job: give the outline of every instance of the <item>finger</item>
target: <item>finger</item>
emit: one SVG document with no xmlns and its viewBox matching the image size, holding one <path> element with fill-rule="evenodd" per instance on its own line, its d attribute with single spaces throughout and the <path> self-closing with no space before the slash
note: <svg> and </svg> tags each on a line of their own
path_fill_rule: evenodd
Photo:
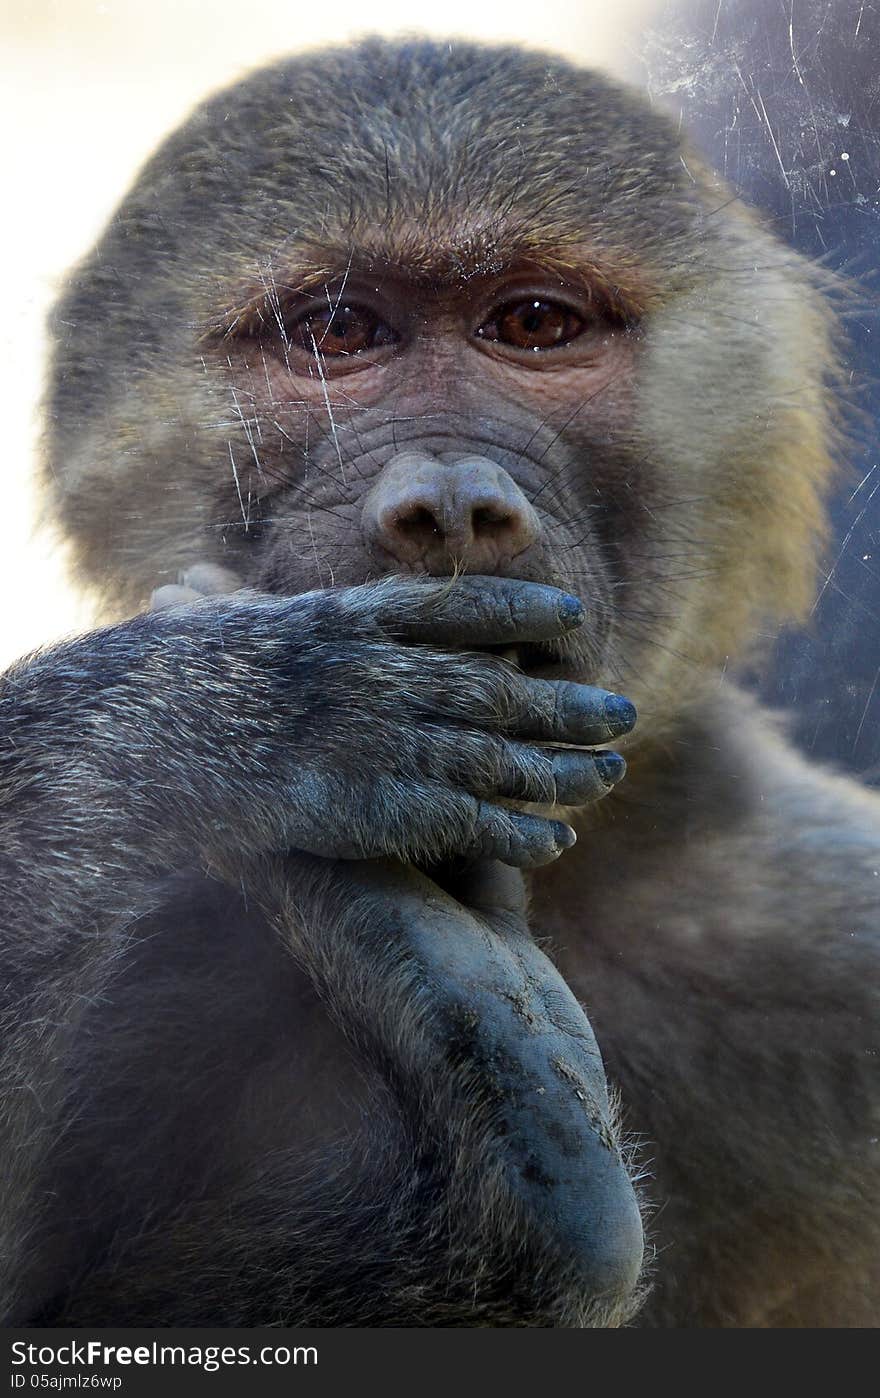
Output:
<svg viewBox="0 0 880 1398">
<path fill-rule="evenodd" d="M 475 784 L 465 780 L 466 788 L 475 794 L 495 799 L 504 798 L 544 804 L 586 805 L 606 796 L 626 772 L 626 762 L 617 752 L 551 751 L 516 743 L 502 742 L 496 748 L 494 774 L 481 773 Z"/>
<path fill-rule="evenodd" d="M 576 834 L 565 822 L 503 807 L 444 784 L 379 777 L 358 792 L 357 779 L 347 779 L 344 794 L 338 781 L 317 779 L 304 810 L 296 785 L 289 793 L 284 840 L 290 847 L 326 857 L 361 860 L 392 855 L 427 866 L 453 858 L 499 860 L 516 868 L 531 868 L 551 862 L 576 842 Z M 322 822 L 315 819 L 316 799 L 326 814 Z M 346 811 L 345 818 L 333 820 L 333 811 Z"/>
<path fill-rule="evenodd" d="M 181 581 L 184 587 L 192 590 L 202 596 L 227 595 L 241 589 L 243 584 L 239 576 L 230 569 L 212 563 L 199 563 L 184 571 Z"/>
<path fill-rule="evenodd" d="M 516 811 L 469 797 L 460 798 L 466 804 L 463 809 L 464 823 L 469 829 L 457 838 L 453 835 L 448 852 L 476 859 L 496 860 L 516 868 L 536 867 L 552 862 L 576 842 L 576 834 L 566 823 Z"/>
<path fill-rule="evenodd" d="M 202 594 L 194 589 L 186 586 L 175 584 L 168 584 L 154 590 L 150 596 L 149 611 L 154 612 L 164 610 L 177 606 L 190 604 L 201 600 Z"/>
<path fill-rule="evenodd" d="M 637 718 L 635 706 L 623 696 L 598 688 L 567 681 L 530 680 L 514 674 L 510 677 L 513 681 L 511 731 L 520 737 L 546 742 L 562 742 L 585 746 L 602 744 L 632 730 Z"/>
<path fill-rule="evenodd" d="M 576 842 L 576 834 L 565 822 L 522 812 L 483 800 L 464 791 L 433 783 L 389 783 L 380 778 L 371 788 L 366 813 L 353 839 L 350 824 L 345 848 L 339 846 L 331 852 L 357 858 L 404 852 L 406 856 L 427 866 L 459 857 L 468 860 L 497 860 L 516 868 L 530 868 L 552 862 Z"/>
<path fill-rule="evenodd" d="M 399 639 L 432 644 L 462 646 L 503 645 L 554 639 L 578 627 L 584 619 L 584 609 L 579 600 L 554 587 L 512 579 L 480 577 L 440 581 L 395 581 L 393 586 L 381 584 L 374 592 L 386 594 L 378 598 L 376 617 L 383 629 Z"/>
</svg>

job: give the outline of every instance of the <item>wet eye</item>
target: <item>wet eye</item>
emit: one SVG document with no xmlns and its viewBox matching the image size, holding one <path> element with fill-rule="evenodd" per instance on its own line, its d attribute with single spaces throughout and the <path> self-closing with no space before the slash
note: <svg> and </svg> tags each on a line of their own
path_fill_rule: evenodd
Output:
<svg viewBox="0 0 880 1398">
<path fill-rule="evenodd" d="M 522 350 L 542 351 L 566 344 L 582 333 L 587 326 L 584 318 L 568 307 L 553 301 L 537 298 L 528 298 L 521 301 L 508 303 L 500 307 L 490 320 L 480 326 L 476 333 L 478 337 L 507 345 Z"/>
<path fill-rule="evenodd" d="M 396 337 L 393 331 L 368 308 L 356 305 L 340 304 L 311 310 L 304 313 L 296 320 L 290 330 L 291 342 L 313 353 L 317 349 L 323 356 L 332 357 L 358 354 L 395 341 Z"/>
</svg>

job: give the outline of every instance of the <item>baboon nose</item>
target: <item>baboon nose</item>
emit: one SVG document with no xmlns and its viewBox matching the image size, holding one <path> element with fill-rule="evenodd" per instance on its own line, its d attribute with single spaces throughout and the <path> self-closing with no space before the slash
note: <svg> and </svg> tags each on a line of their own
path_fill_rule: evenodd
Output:
<svg viewBox="0 0 880 1398">
<path fill-rule="evenodd" d="M 486 458 L 470 455 L 444 462 L 426 453 L 405 450 L 390 461 L 364 503 L 363 524 L 366 543 L 374 554 L 435 575 L 448 574 L 457 562 L 465 564 L 470 572 L 491 574 L 530 547 L 538 536 L 537 514 L 506 470 Z"/>
</svg>

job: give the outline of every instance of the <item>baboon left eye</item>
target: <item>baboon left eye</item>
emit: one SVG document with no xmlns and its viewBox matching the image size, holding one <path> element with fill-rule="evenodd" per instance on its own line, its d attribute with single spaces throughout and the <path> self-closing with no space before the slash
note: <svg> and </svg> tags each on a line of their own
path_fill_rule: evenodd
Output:
<svg viewBox="0 0 880 1398">
<path fill-rule="evenodd" d="M 394 331 L 367 307 L 349 304 L 339 304 L 305 311 L 290 327 L 290 341 L 309 351 L 317 350 L 323 356 L 332 357 L 357 354 L 395 341 Z"/>
<path fill-rule="evenodd" d="M 581 334 L 586 327 L 585 319 L 569 307 L 557 302 L 540 298 L 529 297 L 519 301 L 505 303 L 475 332 L 478 337 L 522 350 L 545 351 L 566 344 Z"/>
</svg>

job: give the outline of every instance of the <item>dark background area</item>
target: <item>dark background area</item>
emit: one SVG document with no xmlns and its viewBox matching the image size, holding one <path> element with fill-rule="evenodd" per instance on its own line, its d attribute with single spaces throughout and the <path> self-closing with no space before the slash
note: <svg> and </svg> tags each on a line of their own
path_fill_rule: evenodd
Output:
<svg viewBox="0 0 880 1398">
<path fill-rule="evenodd" d="M 846 361 L 850 407 L 846 415 L 848 455 L 832 499 L 833 538 L 821 569 L 818 601 L 806 629 L 784 633 L 749 680 L 767 702 L 793 710 L 793 735 L 800 746 L 817 758 L 835 761 L 880 786 L 880 0 L 679 0 L 662 13 L 644 40 L 646 86 L 657 101 L 675 110 L 716 169 L 768 218 L 777 233 L 800 250 L 856 284 L 856 294 L 845 307 Z"/>
</svg>

